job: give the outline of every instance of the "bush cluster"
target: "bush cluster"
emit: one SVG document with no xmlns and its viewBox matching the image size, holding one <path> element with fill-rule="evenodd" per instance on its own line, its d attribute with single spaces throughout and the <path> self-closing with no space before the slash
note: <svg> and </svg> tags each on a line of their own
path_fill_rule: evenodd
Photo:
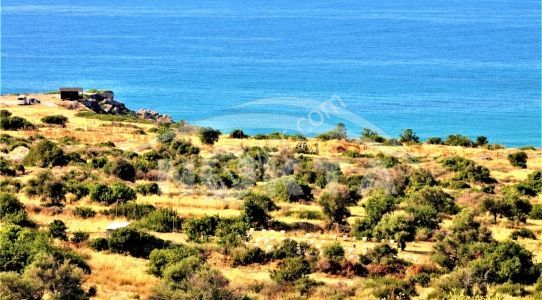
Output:
<svg viewBox="0 0 542 300">
<path fill-rule="evenodd" d="M 31 147 L 29 152 L 26 156 L 23 161 L 24 164 L 38 167 L 43 168 L 49 167 L 62 166 L 66 165 L 68 161 L 62 149 L 52 142 L 47 140 L 41 140 L 35 144 Z"/>
<path fill-rule="evenodd" d="M 60 125 L 64 127 L 68 121 L 68 118 L 62 115 L 49 115 L 51 116 L 46 116 L 42 118 L 41 119 L 42 122 L 45 123 L 49 124 Z"/>
<path fill-rule="evenodd" d="M 14 116 L 12 116 L 11 112 L 10 112 L 6 110 L 0 110 L 0 129 L 3 130 L 19 130 L 23 129 L 26 130 L 33 129 L 34 125 L 25 119 L 20 117 Z"/>
<path fill-rule="evenodd" d="M 108 240 L 108 248 L 111 252 L 115 253 L 128 254 L 135 257 L 148 258 L 152 251 L 156 249 L 162 249 L 167 248 L 170 244 L 169 242 L 162 240 L 140 230 L 128 227 L 114 230 Z"/>
</svg>

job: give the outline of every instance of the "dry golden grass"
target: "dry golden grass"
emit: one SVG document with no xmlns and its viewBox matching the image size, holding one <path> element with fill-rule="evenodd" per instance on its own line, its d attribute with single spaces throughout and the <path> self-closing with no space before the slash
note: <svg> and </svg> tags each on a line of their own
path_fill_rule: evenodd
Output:
<svg viewBox="0 0 542 300">
<path fill-rule="evenodd" d="M 96 252 L 85 248 L 81 248 L 76 251 L 89 257 L 88 262 L 92 269 L 92 273 L 86 277 L 86 286 L 96 286 L 98 293 L 96 299 L 134 299 L 145 298 L 150 295 L 152 288 L 158 284 L 159 280 L 154 276 L 146 273 L 147 267 L 147 260 L 117 254 L 113 254 L 101 252 Z"/>
</svg>

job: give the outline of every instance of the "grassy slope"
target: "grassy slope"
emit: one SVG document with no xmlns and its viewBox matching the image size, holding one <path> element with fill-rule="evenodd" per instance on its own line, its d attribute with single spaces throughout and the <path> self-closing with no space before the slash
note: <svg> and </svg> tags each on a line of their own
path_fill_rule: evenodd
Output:
<svg viewBox="0 0 542 300">
<path fill-rule="evenodd" d="M 319 144 L 320 156 L 339 163 L 346 174 L 363 174 L 363 159 L 351 159 L 340 155 L 340 151 L 346 149 L 359 150 L 365 153 L 392 152 L 397 156 L 415 156 L 419 162 L 412 165 L 429 169 L 441 179 L 450 176 L 437 162 L 444 157 L 458 155 L 469 158 L 490 169 L 492 174 L 499 182 L 498 188 L 525 179 L 532 170 L 542 168 L 541 151 L 529 151 L 528 169 L 513 168 L 505 157 L 514 149 L 491 150 L 429 145 L 418 145 L 406 147 L 387 147 L 376 145 L 361 145 L 357 143 L 340 141 L 323 142 L 310 139 L 309 144 Z M 68 146 L 68 150 L 109 141 L 114 142 L 119 149 L 141 152 L 155 144 L 156 135 L 151 133 L 143 135 L 134 132 L 138 128 L 145 130 L 151 128 L 152 124 L 134 123 L 130 126 L 123 126 L 107 121 L 77 117 L 78 109 L 66 109 L 66 103 L 59 100 L 57 95 L 29 95 L 41 99 L 42 105 L 16 106 L 16 96 L 0 96 L 0 109 L 9 109 L 14 115 L 23 117 L 35 124 L 41 124 L 40 118 L 47 115 L 61 114 L 70 118 L 67 127 L 43 126 L 34 131 L 18 132 L 0 132 L 23 137 L 40 134 L 53 140 L 73 136 L 83 144 Z M 146 273 L 146 261 L 126 256 L 94 252 L 86 247 L 76 250 L 89 256 L 93 272 L 87 279 L 87 284 L 98 286 L 98 298 L 109 299 L 126 299 L 139 295 L 145 297 L 159 280 Z M 240 201 L 236 197 L 236 192 L 227 191 L 220 195 L 211 195 L 200 189 L 189 189 L 161 182 L 161 189 L 165 192 L 163 196 L 138 197 L 137 203 L 151 203 L 160 207 L 172 207 L 182 216 L 214 215 L 231 216 L 239 214 Z M 43 210 L 37 214 L 30 208 L 39 206 L 39 201 L 20 196 L 31 212 L 31 217 L 44 227 L 54 219 L 63 219 L 70 231 L 81 230 L 91 232 L 93 237 L 103 235 L 103 229 L 111 220 L 101 216 L 92 219 L 84 220 L 74 217 L 68 209 L 77 206 L 89 206 L 98 210 L 103 208 L 85 199 L 77 203 L 69 204 L 61 215 L 52 215 Z M 210 263 L 221 270 L 231 280 L 233 288 L 245 289 L 252 283 L 270 280 L 268 274 L 273 265 L 231 268 L 222 256 L 215 253 L 210 258 Z M 297 142 L 282 140 L 235 140 L 222 136 L 214 146 L 202 146 L 195 136 L 185 136 L 202 149 L 203 157 L 219 152 L 241 153 L 242 146 L 262 146 L 293 147 Z M 299 240 L 314 241 L 318 246 L 338 239 L 344 246 L 347 253 L 361 253 L 375 244 L 356 242 L 357 247 L 353 248 L 353 240 L 346 241 L 331 234 L 320 235 L 316 238 L 306 236 L 304 232 L 287 232 L 287 236 Z M 406 251 L 401 253 L 401 257 L 418 263 L 428 261 L 432 246 L 430 242 L 408 243 Z M 538 240 L 521 240 L 519 241 L 535 254 L 537 261 L 542 262 L 542 221 L 529 220 L 526 226 L 536 233 Z M 281 203 L 281 210 L 273 214 L 275 218 L 284 222 L 307 221 L 283 216 L 287 210 L 320 209 L 318 205 L 289 204 Z M 364 279 L 348 279 L 321 274 L 311 274 L 313 278 L 332 284 L 361 285 Z M 280 232 L 256 232 L 251 243 L 265 248 L 265 240 L 278 241 L 286 236 Z M 508 222 L 502 221 L 491 228 L 496 239 L 505 239 L 513 229 Z M 452 191 L 461 205 L 473 205 L 473 194 L 467 191 L 462 192 Z M 179 233 L 158 235 L 173 241 L 185 241 L 184 235 Z M 362 207 L 353 207 L 353 219 L 363 213 Z M 542 203 L 540 196 L 534 202 Z M 318 224 L 320 220 L 309 220 Z M 428 291 L 421 291 L 422 296 Z M 20 180 L 28 179 L 28 175 Z"/>
</svg>

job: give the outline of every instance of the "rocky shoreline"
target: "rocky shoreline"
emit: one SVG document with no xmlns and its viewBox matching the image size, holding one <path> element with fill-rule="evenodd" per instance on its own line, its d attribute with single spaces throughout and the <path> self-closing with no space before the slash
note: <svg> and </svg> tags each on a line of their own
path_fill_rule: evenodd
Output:
<svg viewBox="0 0 542 300">
<path fill-rule="evenodd" d="M 124 103 L 114 100 L 113 92 L 108 91 L 89 94 L 85 94 L 83 99 L 77 100 L 77 102 L 82 104 L 89 109 L 98 114 L 108 114 L 129 116 L 133 116 L 142 119 L 159 123 L 164 123 L 166 124 L 173 123 L 173 119 L 169 116 L 165 114 L 161 114 L 155 111 L 148 109 L 141 109 L 136 112 L 126 107 Z"/>
</svg>

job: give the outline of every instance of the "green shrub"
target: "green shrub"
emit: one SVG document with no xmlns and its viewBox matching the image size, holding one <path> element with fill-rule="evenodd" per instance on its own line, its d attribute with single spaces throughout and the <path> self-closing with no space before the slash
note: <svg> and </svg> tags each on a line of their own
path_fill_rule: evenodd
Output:
<svg viewBox="0 0 542 300">
<path fill-rule="evenodd" d="M 219 139 L 221 132 L 218 130 L 213 129 L 209 127 L 205 127 L 207 128 L 201 128 L 199 132 L 199 136 L 202 143 L 204 144 L 213 145 Z"/>
<path fill-rule="evenodd" d="M 113 175 L 123 180 L 134 182 L 135 181 L 136 171 L 134 166 L 129 162 L 123 159 L 120 159 L 108 164 L 105 167 L 105 171 L 109 174 Z"/>
<path fill-rule="evenodd" d="M 1 190 L 7 193 L 13 193 L 15 194 L 19 192 L 23 188 L 23 184 L 18 180 L 13 179 L 9 178 L 5 178 L 7 179 L 0 180 L 0 190 Z"/>
<path fill-rule="evenodd" d="M 108 240 L 109 250 L 114 253 L 128 254 L 135 257 L 148 258 L 151 252 L 155 249 L 162 249 L 167 247 L 170 243 L 134 228 L 125 227 L 125 228 L 118 229 L 112 232 L 111 236 Z"/>
<path fill-rule="evenodd" d="M 90 218 L 92 218 L 96 216 L 96 211 L 89 207 L 75 207 L 73 211 L 73 214 L 78 217 L 85 219 Z"/>
<path fill-rule="evenodd" d="M 413 171 L 408 177 L 407 194 L 411 192 L 419 190 L 425 187 L 431 187 L 437 185 L 438 183 L 433 176 L 430 171 L 422 168 Z"/>
<path fill-rule="evenodd" d="M 5 193 L 0 193 L 0 221 L 14 224 L 22 226 L 27 226 L 31 227 L 35 224 L 29 220 L 23 204 L 18 200 L 16 196 L 11 194 Z"/>
<path fill-rule="evenodd" d="M 502 283 L 509 282 L 514 283 L 531 284 L 535 283 L 540 274 L 540 267 L 533 262 L 533 254 L 529 251 L 514 241 L 508 240 L 487 249 L 489 251 L 480 259 L 473 260 L 469 262 L 469 266 L 473 271 L 476 276 L 482 276 L 486 275 L 490 282 L 495 283 Z"/>
<path fill-rule="evenodd" d="M 342 123 L 338 123 L 335 128 L 329 131 L 320 134 L 315 137 L 318 139 L 326 141 L 329 140 L 335 140 L 333 139 L 340 140 L 345 139 L 347 138 L 347 134 L 345 125 Z"/>
<path fill-rule="evenodd" d="M 480 182 L 483 183 L 494 183 L 497 181 L 491 177 L 490 172 L 488 168 L 482 166 L 476 165 L 474 161 L 464 158 L 457 156 L 444 159 L 441 163 L 447 170 L 457 172 L 453 180 L 461 181 L 463 180 Z"/>
<path fill-rule="evenodd" d="M 322 208 L 323 213 L 326 218 L 331 224 L 335 224 L 342 225 L 347 224 L 347 218 L 351 215 L 350 211 L 347 206 L 350 202 L 350 197 L 347 188 L 343 186 L 337 185 L 337 186 L 326 189 L 318 201 Z"/>
<path fill-rule="evenodd" d="M 451 195 L 444 192 L 441 188 L 433 187 L 425 187 L 420 190 L 412 193 L 408 197 L 408 203 L 414 205 L 427 205 L 435 209 L 437 212 L 442 213 L 453 214 L 457 213 L 459 209 L 455 203 L 455 199 Z"/>
<path fill-rule="evenodd" d="M 399 142 L 403 143 L 418 144 L 419 142 L 419 138 L 414 132 L 412 129 L 405 129 L 401 134 L 399 140 Z"/>
<path fill-rule="evenodd" d="M 345 252 L 343 247 L 337 242 L 327 245 L 323 249 L 323 256 L 326 260 L 326 264 L 322 271 L 326 273 L 336 274 L 340 274 L 343 270 L 343 265 L 345 261 Z"/>
<path fill-rule="evenodd" d="M 229 252 L 233 249 L 241 245 L 248 240 L 248 233 L 249 225 L 240 218 L 227 218 L 221 220 L 217 227 L 216 231 L 216 235 L 218 238 L 218 243 L 222 248 L 224 252 Z"/>
<path fill-rule="evenodd" d="M 468 137 L 460 135 L 449 135 L 447 139 L 445 140 L 444 144 L 451 146 L 471 147 L 475 147 L 475 143 Z"/>
<path fill-rule="evenodd" d="M 316 220 L 321 220 L 323 217 L 322 213 L 320 211 L 312 210 L 301 210 L 297 212 L 297 217 L 301 219 Z"/>
<path fill-rule="evenodd" d="M 70 241 L 76 244 L 80 244 L 85 242 L 88 241 L 90 235 L 89 234 L 89 233 L 81 231 L 74 231 L 70 240 Z"/>
<path fill-rule="evenodd" d="M 241 129 L 234 129 L 230 134 L 230 138 L 237 139 L 241 139 L 248 138 L 248 134 L 247 136 Z"/>
<path fill-rule="evenodd" d="M 138 225 L 142 227 L 153 231 L 160 232 L 173 232 L 178 230 L 181 228 L 182 220 L 178 215 L 176 211 L 172 209 L 168 208 L 160 208 L 151 212 L 145 217 L 138 222 Z"/>
<path fill-rule="evenodd" d="M 245 222 L 256 228 L 266 228 L 272 219 L 268 212 L 278 209 L 277 207 L 270 198 L 264 195 L 257 194 L 253 193 L 248 193 L 250 194 L 245 195 L 243 199 L 244 201 L 241 208 L 241 215 L 244 221 Z"/>
<path fill-rule="evenodd" d="M 513 153 L 512 153 L 507 156 L 508 159 L 512 166 L 517 167 L 523 168 L 527 168 L 527 161 L 528 157 L 526 152 L 522 151 L 517 152 Z"/>
<path fill-rule="evenodd" d="M 61 240 L 66 241 L 68 240 L 66 231 L 67 227 L 63 221 L 59 220 L 55 220 L 49 224 L 48 229 L 49 235 L 53 238 L 57 238 Z"/>
<path fill-rule="evenodd" d="M 177 245 L 173 247 L 166 249 L 156 249 L 151 252 L 149 258 L 149 270 L 151 274 L 158 276 L 163 276 L 166 269 L 170 266 L 180 262 L 188 258 L 195 257 L 199 261 L 200 251 L 196 248 L 186 245 Z"/>
<path fill-rule="evenodd" d="M 174 140 L 170 145 L 169 149 L 175 153 L 175 154 L 180 155 L 197 155 L 200 151 L 199 147 L 193 146 L 191 142 L 186 140 Z"/>
<path fill-rule="evenodd" d="M 303 256 L 308 249 L 308 244 L 302 242 L 298 243 L 297 241 L 292 239 L 286 238 L 279 244 L 275 246 L 271 255 L 275 259 L 293 258 L 294 257 Z"/>
<path fill-rule="evenodd" d="M 478 136 L 476 139 L 476 143 L 475 143 L 477 147 L 481 147 L 486 146 L 488 145 L 488 141 L 487 137 L 483 136 Z"/>
<path fill-rule="evenodd" d="M 43 293 L 38 284 L 14 272 L 2 272 L 0 275 L 0 299 L 7 299 L 5 300 L 14 299 L 12 300 L 18 299 L 39 300 L 41 299 L 40 295 Z"/>
<path fill-rule="evenodd" d="M 442 145 L 444 143 L 442 139 L 443 138 L 437 137 L 431 137 L 427 139 L 426 142 L 428 144 Z"/>
<path fill-rule="evenodd" d="M 0 118 L 4 118 L 9 117 L 13 114 L 10 111 L 3 109 L 1 110 L 0 111 Z"/>
<path fill-rule="evenodd" d="M 41 196 L 46 206 L 61 206 L 63 205 L 62 201 L 65 200 L 66 191 L 66 187 L 63 181 L 56 178 L 54 176 L 49 170 L 45 170 L 38 173 L 35 177 L 28 180 L 26 186 L 25 190 L 25 194 L 30 197 Z"/>
<path fill-rule="evenodd" d="M 11 215 L 24 211 L 25 208 L 23 204 L 18 200 L 16 196 L 11 194 L 5 193 L 1 193 L 0 196 L 0 219 L 4 219 L 9 217 Z"/>
<path fill-rule="evenodd" d="M 79 200 L 88 195 L 89 195 L 91 187 L 88 183 L 76 181 L 77 180 L 70 180 L 66 181 L 66 192 L 71 193 L 76 196 L 75 197 L 76 200 Z"/>
<path fill-rule="evenodd" d="M 234 251 L 232 257 L 232 262 L 233 266 L 244 266 L 255 263 L 259 264 L 267 262 L 267 256 L 265 252 L 261 248 L 257 247 L 251 247 L 249 248 L 241 248 Z"/>
<path fill-rule="evenodd" d="M 268 183 L 265 187 L 266 192 L 273 200 L 283 202 L 297 202 L 301 200 L 305 200 L 309 201 L 313 200 L 312 192 L 310 187 L 306 184 L 299 180 L 297 180 L 291 176 L 283 176 Z"/>
<path fill-rule="evenodd" d="M 122 183 L 118 182 L 111 185 L 111 187 L 104 184 L 99 183 L 92 186 L 90 193 L 90 199 L 94 201 L 109 205 L 116 203 L 122 203 L 136 199 L 136 195 L 135 191 L 131 188 Z"/>
<path fill-rule="evenodd" d="M 525 288 L 525 286 L 520 284 L 506 283 L 503 284 L 496 287 L 495 292 L 498 293 L 508 295 L 515 297 L 524 297 L 528 295 L 529 293 Z"/>
<path fill-rule="evenodd" d="M 10 112 L 6 110 L 1 110 L 0 113 L 0 129 L 3 130 L 18 130 L 25 129 L 25 130 L 34 128 L 34 125 L 25 119 L 20 117 L 15 116 L 11 116 Z"/>
<path fill-rule="evenodd" d="M 378 153 L 377 157 L 381 166 L 385 168 L 391 168 L 399 164 L 399 160 L 396 157 L 388 155 L 382 153 Z"/>
<path fill-rule="evenodd" d="M 172 129 L 166 128 L 164 128 L 156 131 L 159 131 L 159 134 L 157 138 L 160 143 L 164 144 L 168 144 L 172 142 L 176 137 L 176 133 Z"/>
<path fill-rule="evenodd" d="M 25 165 L 30 165 L 43 168 L 49 167 L 62 166 L 66 165 L 68 162 L 64 153 L 64 151 L 51 141 L 45 140 L 41 140 L 32 146 L 23 161 Z"/>
<path fill-rule="evenodd" d="M 542 220 L 542 204 L 534 204 L 530 213 L 529 218 L 533 219 L 534 220 Z"/>
<path fill-rule="evenodd" d="M 105 251 L 109 249 L 109 247 L 108 240 L 105 238 L 100 238 L 102 237 L 94 239 L 90 242 L 90 247 L 93 249 L 97 251 Z"/>
<path fill-rule="evenodd" d="M 44 123 L 51 124 L 60 125 L 63 127 L 65 126 L 68 121 L 68 118 L 62 115 L 49 115 L 51 116 L 46 116 L 40 119 Z"/>
<path fill-rule="evenodd" d="M 108 161 L 107 157 L 92 157 L 88 162 L 88 163 L 91 167 L 95 169 L 99 169 L 105 167 L 108 162 Z"/>
<path fill-rule="evenodd" d="M 187 280 L 203 266 L 202 262 L 195 256 L 189 256 L 179 261 L 168 264 L 163 271 L 163 275 L 164 281 L 170 283 L 168 284 L 173 285 L 178 289 L 185 289 L 189 288 L 187 285 Z"/>
<path fill-rule="evenodd" d="M 398 200 L 394 197 L 385 191 L 381 189 L 372 192 L 368 199 L 366 201 L 363 206 L 365 209 L 366 216 L 371 223 L 375 224 L 381 219 L 383 215 L 394 210 L 398 202 Z"/>
<path fill-rule="evenodd" d="M 83 270 L 76 265 L 71 263 L 65 259 L 54 254 L 44 253 L 36 256 L 35 260 L 28 266 L 23 275 L 24 278 L 39 288 L 38 294 L 45 295 L 50 295 L 51 299 L 84 299 L 88 298 L 87 293 L 82 289 L 83 279 Z"/>
<path fill-rule="evenodd" d="M 409 299 L 413 296 L 417 295 L 415 285 L 408 281 L 397 279 L 390 277 L 382 277 L 380 278 L 374 279 L 367 284 L 372 291 L 372 295 L 377 299 Z"/>
<path fill-rule="evenodd" d="M 277 270 L 272 270 L 270 275 L 271 279 L 279 283 L 290 283 L 298 280 L 308 275 L 311 271 L 310 266 L 306 259 L 301 257 L 293 257 L 291 258 L 286 258 L 279 262 Z"/>
<path fill-rule="evenodd" d="M 385 140 L 386 139 L 381 136 L 374 130 L 367 128 L 363 128 L 361 135 L 361 140 L 364 141 L 370 141 L 378 143 L 383 143 Z"/>
<path fill-rule="evenodd" d="M 1 157 L 0 158 L 0 175 L 7 176 L 14 176 L 16 175 L 16 171 L 13 169 L 8 161 Z"/>
<path fill-rule="evenodd" d="M 510 239 L 511 238 L 512 240 L 516 240 L 519 238 L 531 239 L 536 240 L 536 236 L 532 230 L 525 228 L 521 228 L 523 229 L 515 230 L 511 233 Z"/>
<path fill-rule="evenodd" d="M 186 220 L 183 224 L 183 230 L 187 236 L 189 241 L 200 242 L 204 242 L 208 241 L 210 237 L 215 235 L 216 229 L 221 219 L 217 216 L 205 216 L 201 218 L 195 218 Z"/>
<path fill-rule="evenodd" d="M 386 239 L 403 240 L 408 241 L 413 239 L 415 231 L 415 228 L 412 223 L 412 219 L 408 215 L 398 212 L 399 213 L 388 214 L 384 215 L 377 225 L 373 228 L 373 236 L 379 239 Z"/>
<path fill-rule="evenodd" d="M 156 183 L 147 183 L 143 184 L 137 184 L 135 190 L 138 193 L 145 196 L 148 195 L 160 195 L 160 189 L 158 184 Z"/>
</svg>

